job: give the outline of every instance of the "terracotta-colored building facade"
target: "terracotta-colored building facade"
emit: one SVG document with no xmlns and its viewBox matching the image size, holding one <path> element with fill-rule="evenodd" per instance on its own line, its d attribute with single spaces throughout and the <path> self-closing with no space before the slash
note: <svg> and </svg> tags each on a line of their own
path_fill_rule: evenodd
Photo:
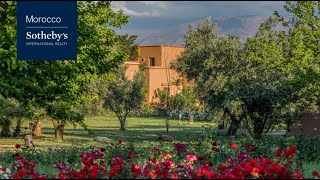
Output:
<svg viewBox="0 0 320 180">
<path fill-rule="evenodd" d="M 158 89 L 170 91 L 170 95 L 174 95 L 181 92 L 184 86 L 190 86 L 190 83 L 176 71 L 170 68 L 170 63 L 176 60 L 179 55 L 186 49 L 182 46 L 160 45 L 146 45 L 144 46 L 139 46 L 139 58 L 135 61 L 126 61 L 127 68 L 126 75 L 129 79 L 132 79 L 135 72 L 139 71 L 139 64 L 143 63 L 146 65 L 145 74 L 147 79 L 146 86 L 148 90 L 146 97 L 146 101 L 149 103 L 157 102 L 158 100 L 154 96 L 154 92 Z"/>
</svg>

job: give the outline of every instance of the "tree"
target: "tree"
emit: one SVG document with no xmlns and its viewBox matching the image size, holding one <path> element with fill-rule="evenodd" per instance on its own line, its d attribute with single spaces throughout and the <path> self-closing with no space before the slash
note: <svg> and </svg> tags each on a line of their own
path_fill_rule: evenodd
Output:
<svg viewBox="0 0 320 180">
<path fill-rule="evenodd" d="M 144 86 L 145 82 L 144 72 L 140 70 L 140 71 L 135 74 L 132 80 L 129 80 L 125 75 L 125 68 L 124 66 L 113 72 L 115 73 L 115 77 L 114 81 L 107 85 L 108 89 L 105 99 L 105 107 L 108 108 L 116 114 L 120 123 L 120 130 L 125 131 L 126 129 L 126 119 L 128 114 L 131 110 L 139 108 L 143 104 L 145 96 L 146 90 Z"/>
<path fill-rule="evenodd" d="M 200 99 L 207 103 L 212 112 L 216 112 L 220 109 L 223 109 L 225 115 L 231 119 L 231 124 L 227 134 L 234 135 L 238 126 L 245 115 L 241 110 L 241 105 L 232 93 L 233 85 L 237 84 L 239 80 L 239 76 L 242 72 L 245 74 L 248 70 L 245 69 L 247 66 L 242 58 L 240 46 L 240 38 L 233 36 L 218 36 L 215 31 L 215 27 L 210 18 L 204 20 L 196 27 L 189 26 L 189 30 L 185 38 L 185 50 L 177 60 L 173 67 L 179 72 L 186 76 L 190 80 L 194 80 L 196 86 L 195 89 Z"/>
<path fill-rule="evenodd" d="M 80 109 L 73 106 L 68 103 L 59 101 L 60 102 L 53 102 L 49 105 L 48 112 L 51 116 L 50 120 L 54 126 L 55 133 L 55 137 L 63 139 L 63 134 L 64 128 L 67 123 L 72 123 L 75 127 L 77 123 L 80 123 L 84 121 L 84 115 L 80 112 Z M 90 132 L 85 124 L 83 127 Z"/>
<path fill-rule="evenodd" d="M 164 90 L 157 89 L 155 92 L 155 98 L 159 98 L 159 102 L 155 104 L 157 104 L 157 109 L 159 110 L 166 111 L 168 105 L 169 106 L 168 108 L 171 112 L 174 111 L 192 111 L 196 109 L 196 105 L 195 104 L 197 100 L 197 96 L 191 87 L 183 87 L 182 90 L 182 92 L 175 95 L 169 96 L 169 95 L 168 91 Z M 166 102 L 169 101 L 168 103 Z"/>
<path fill-rule="evenodd" d="M 107 73 L 112 69 L 115 68 L 125 60 L 126 56 L 112 47 L 115 45 L 116 32 L 109 27 L 119 27 L 128 22 L 128 16 L 125 16 L 121 11 L 115 12 L 111 9 L 110 2 L 106 1 L 97 1 L 77 2 L 78 7 L 78 57 L 76 61 L 65 61 L 61 60 L 55 61 L 20 61 L 16 60 L 16 2 L 5 2 L 1 1 L 0 16 L 0 67 L 0 94 L 6 97 L 14 97 L 25 106 L 32 106 L 43 107 L 49 112 L 53 112 L 50 105 L 54 102 L 68 103 L 72 106 L 79 104 L 85 93 L 96 75 L 100 76 Z M 75 121 L 84 126 L 83 122 Z M 72 122 L 75 119 L 67 119 Z M 48 113 L 49 117 L 52 114 Z"/>
<path fill-rule="evenodd" d="M 128 55 L 128 57 L 127 59 L 131 61 L 135 61 L 137 60 L 139 56 L 138 49 L 138 45 L 134 44 L 138 36 L 136 35 L 130 35 L 126 34 L 124 35 L 117 35 L 116 38 L 116 43 L 115 47 L 116 47 L 122 52 L 127 55 Z"/>
<path fill-rule="evenodd" d="M 186 50 L 179 59 L 175 67 L 190 78 L 195 80 L 197 91 L 210 106 L 214 112 L 219 112 L 223 109 L 222 117 L 228 116 L 231 120 L 227 135 L 234 135 L 241 121 L 245 119 L 253 126 L 253 136 L 257 139 L 261 139 L 264 130 L 268 131 L 273 124 L 284 122 L 289 126 L 300 117 L 303 112 L 319 101 L 319 45 L 319 2 L 287 2 L 285 9 L 293 14 L 290 20 L 286 21 L 277 14 L 262 24 L 256 36 L 248 40 L 242 49 L 239 40 L 231 36 L 216 37 L 214 30 L 214 26 L 209 19 L 204 21 L 194 30 L 190 29 L 185 39 Z M 277 26 L 284 25 L 284 30 L 276 30 Z"/>
<path fill-rule="evenodd" d="M 292 123 L 299 119 L 306 110 L 314 105 L 319 98 L 319 54 L 319 29 L 319 13 L 316 14 L 318 6 L 316 2 L 287 2 L 285 7 L 288 12 L 293 13 L 287 22 L 277 12 L 275 17 L 271 17 L 261 26 L 257 35 L 249 40 L 245 47 L 246 57 L 251 63 L 256 65 L 257 78 L 250 80 L 250 82 L 261 82 L 259 86 L 268 84 L 269 88 L 265 87 L 261 92 L 256 93 L 256 101 L 260 103 L 254 103 L 255 108 L 260 105 L 261 109 L 252 109 L 253 104 L 247 106 L 247 110 L 254 127 L 254 137 L 261 138 L 262 132 L 268 123 L 267 132 L 273 123 L 278 122 L 286 122 L 288 132 Z M 283 25 L 283 30 L 275 30 L 278 25 Z M 265 103 L 261 103 L 258 99 L 265 99 L 264 102 L 268 102 L 267 109 Z M 242 89 L 249 86 L 245 84 L 242 84 Z"/>
<path fill-rule="evenodd" d="M 18 119 L 17 126 L 15 130 L 15 134 L 19 134 L 20 132 L 20 122 L 22 117 L 25 116 L 26 112 L 24 108 L 22 107 L 21 106 L 19 102 L 13 98 L 4 98 L 4 97 L 0 95 L 0 125 L 2 128 L 1 133 L 1 137 L 11 137 L 11 130 L 10 128 L 12 124 L 12 120 L 13 118 L 17 118 Z"/>
<path fill-rule="evenodd" d="M 102 114 L 103 110 L 105 110 L 105 108 L 103 107 L 105 95 L 107 90 L 107 84 L 112 80 L 113 76 L 110 74 L 106 74 L 98 76 L 97 75 L 92 78 L 94 79 L 89 86 L 89 90 L 86 92 L 81 101 L 80 105 L 82 110 L 84 114 L 89 115 L 95 115 Z M 139 56 L 138 51 L 138 45 L 134 44 L 137 37 L 136 35 L 127 36 L 129 35 L 127 34 L 123 35 L 117 35 L 115 39 L 115 43 L 113 47 L 116 51 L 121 52 L 124 54 L 127 60 L 135 61 L 138 57 Z M 140 68 L 144 68 L 145 67 L 140 67 Z M 141 64 L 141 66 L 145 65 Z"/>
</svg>

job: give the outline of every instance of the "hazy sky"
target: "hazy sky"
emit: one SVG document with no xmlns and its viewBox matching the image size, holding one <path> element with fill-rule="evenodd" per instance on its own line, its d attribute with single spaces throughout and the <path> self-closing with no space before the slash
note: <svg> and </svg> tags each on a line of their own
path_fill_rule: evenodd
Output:
<svg viewBox="0 0 320 180">
<path fill-rule="evenodd" d="M 214 17 L 218 17 L 225 16 L 229 17 L 246 16 L 254 15 L 263 16 L 270 16 L 276 10 L 283 14 L 285 1 L 113 1 L 111 4 L 113 9 L 116 10 L 122 9 L 124 13 L 130 16 L 130 23 L 123 27 L 120 31 L 127 32 L 134 31 L 134 32 L 153 29 L 158 30 L 170 26 L 195 21 L 209 16 Z"/>
</svg>

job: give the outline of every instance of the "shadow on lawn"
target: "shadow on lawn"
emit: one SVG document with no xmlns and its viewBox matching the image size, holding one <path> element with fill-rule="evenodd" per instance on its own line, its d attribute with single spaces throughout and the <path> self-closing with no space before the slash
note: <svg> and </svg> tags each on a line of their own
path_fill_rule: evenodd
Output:
<svg viewBox="0 0 320 180">
<path fill-rule="evenodd" d="M 128 140 L 134 142 L 140 142 L 144 141 L 151 142 L 159 142 L 158 137 L 161 135 L 166 134 L 171 136 L 178 140 L 186 139 L 186 137 L 192 137 L 196 138 L 202 135 L 206 130 L 202 127 L 175 127 L 171 129 L 169 127 L 169 133 L 167 133 L 164 126 L 144 125 L 139 127 L 140 131 L 135 128 L 129 129 L 128 127 L 126 131 L 121 131 L 117 128 L 104 127 L 96 128 L 90 128 L 95 134 L 89 134 L 82 129 L 65 128 L 64 135 L 66 141 L 71 141 L 69 142 L 77 141 L 79 137 L 81 138 L 80 142 L 84 141 L 88 142 L 93 140 L 94 137 L 99 136 L 106 137 L 111 140 Z M 54 136 L 54 132 L 52 128 L 43 128 L 44 134 Z"/>
</svg>

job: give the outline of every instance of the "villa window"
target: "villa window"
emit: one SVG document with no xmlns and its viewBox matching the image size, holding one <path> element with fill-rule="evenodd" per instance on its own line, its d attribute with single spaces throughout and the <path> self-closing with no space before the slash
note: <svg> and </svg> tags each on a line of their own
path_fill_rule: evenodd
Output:
<svg viewBox="0 0 320 180">
<path fill-rule="evenodd" d="M 155 58 L 150 58 L 150 66 L 156 66 L 155 62 Z"/>
</svg>

